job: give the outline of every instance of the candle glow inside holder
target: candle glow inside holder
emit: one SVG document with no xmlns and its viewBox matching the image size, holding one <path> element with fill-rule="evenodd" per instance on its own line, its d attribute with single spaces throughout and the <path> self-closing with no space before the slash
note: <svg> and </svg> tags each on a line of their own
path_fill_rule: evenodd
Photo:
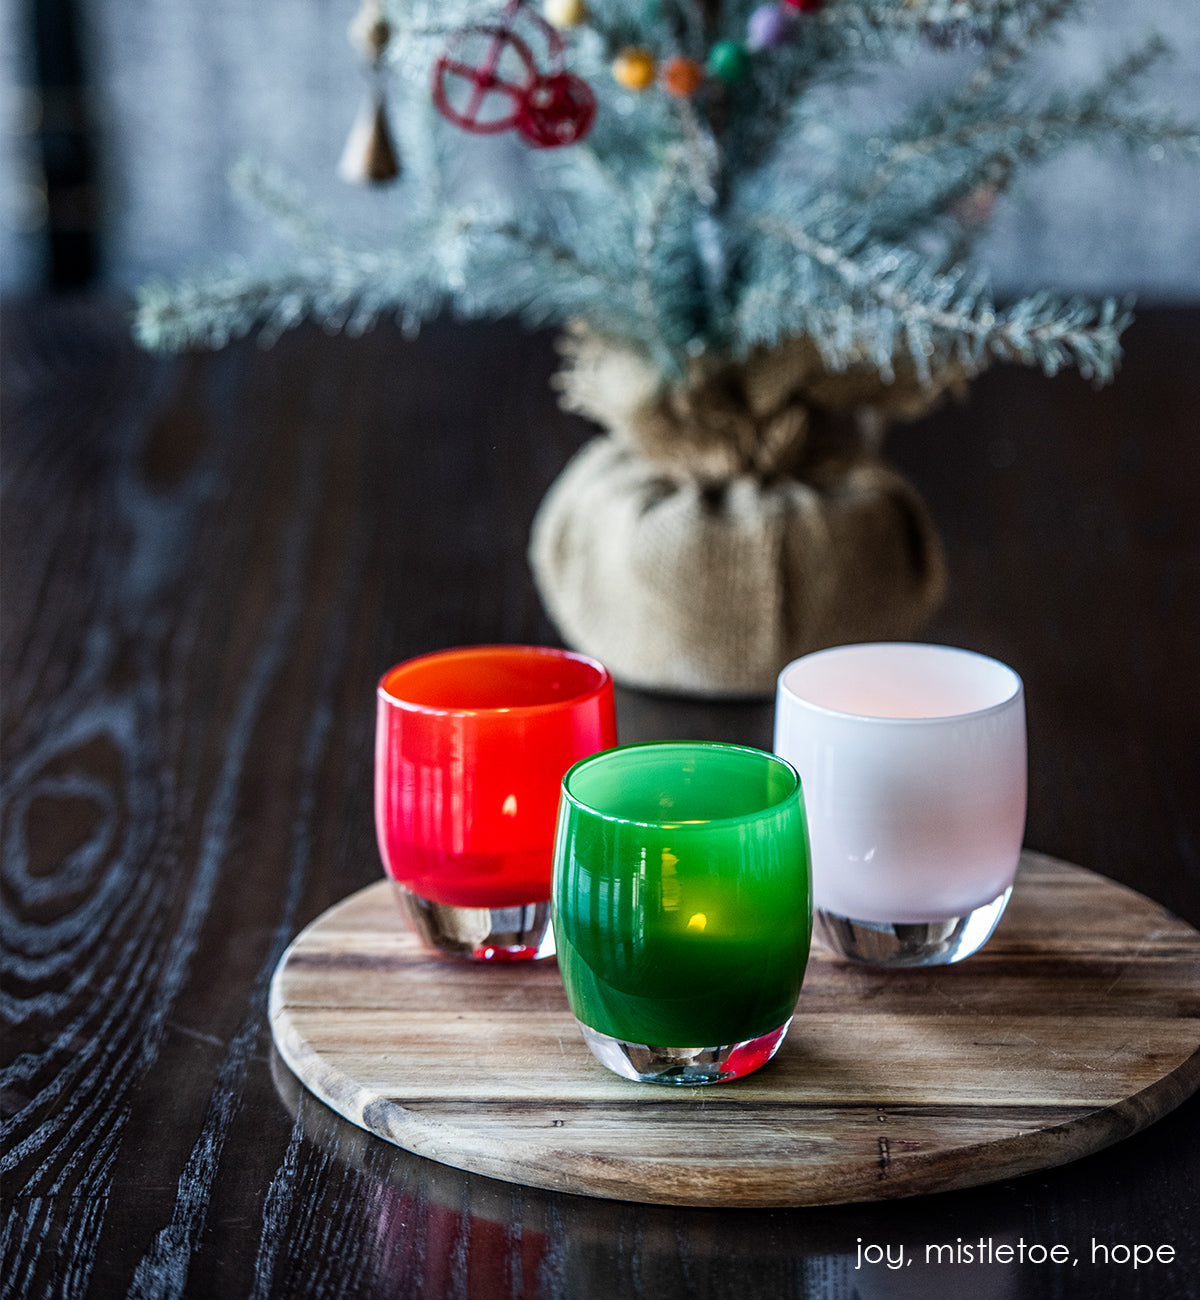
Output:
<svg viewBox="0 0 1200 1300">
<path fill-rule="evenodd" d="M 563 774 L 579 758 L 617 742 L 612 678 L 597 661 L 561 650 L 528 646 L 477 646 L 437 652 L 396 665 L 383 676 L 378 688 L 375 779 L 376 829 L 381 856 L 407 923 L 427 946 L 438 951 L 486 961 L 537 958 L 554 954 L 549 924 L 550 877 L 558 791 Z"/>
<path fill-rule="evenodd" d="M 553 918 L 559 966 L 573 1013 L 595 1057 L 616 1073 L 638 1081 L 691 1085 L 736 1078 L 767 1063 L 784 1039 L 800 991 L 812 931 L 808 851 L 799 783 L 790 765 L 765 752 L 737 746 L 694 742 L 636 745 L 612 749 L 576 764 L 564 778 L 555 854 Z"/>
</svg>

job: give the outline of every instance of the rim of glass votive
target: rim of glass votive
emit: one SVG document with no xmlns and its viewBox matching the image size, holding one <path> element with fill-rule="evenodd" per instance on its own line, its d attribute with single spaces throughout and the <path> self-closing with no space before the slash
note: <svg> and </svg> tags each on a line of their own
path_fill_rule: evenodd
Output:
<svg viewBox="0 0 1200 1300">
<path fill-rule="evenodd" d="M 378 697 L 392 707 L 416 714 L 439 717 L 504 716 L 534 716 L 581 704 L 600 696 L 612 683 L 611 675 L 602 663 L 586 655 L 560 648 L 517 644 L 488 644 L 436 650 L 402 661 L 388 669 L 381 677 L 377 687 Z M 455 660 L 505 662 L 540 659 L 576 664 L 590 672 L 588 683 L 577 691 L 530 703 L 471 705 L 438 704 L 405 698 L 395 692 L 395 678 L 416 674 L 432 663 L 449 663 Z"/>
<path fill-rule="evenodd" d="M 1010 706 L 1024 694 L 1024 683 L 1019 674 L 1003 661 L 977 651 L 936 643 L 910 642 L 870 642 L 829 647 L 797 658 L 782 669 L 777 680 L 778 690 L 800 705 L 827 716 L 879 724 L 911 726 L 929 726 L 970 719 L 981 718 Z M 955 712 L 935 713 L 917 716 L 901 716 L 841 709 L 813 700 L 789 683 L 788 678 L 799 666 L 822 658 L 847 657 L 857 652 L 865 652 L 892 648 L 912 650 L 920 654 L 931 652 L 949 659 L 973 659 L 995 670 L 1007 681 L 1009 688 L 1003 697 L 988 704 Z"/>
<path fill-rule="evenodd" d="M 793 764 L 780 756 L 754 747 L 721 742 L 697 741 L 652 741 L 616 746 L 590 755 L 578 761 L 565 773 L 562 783 L 562 797 L 582 812 L 615 824 L 685 831 L 705 831 L 711 828 L 743 822 L 772 813 L 801 798 L 801 778 Z M 701 751 L 743 756 L 762 761 L 763 768 L 781 768 L 790 778 L 792 783 L 788 791 L 776 799 L 742 813 L 700 821 L 663 819 L 649 820 L 625 816 L 602 809 L 578 796 L 569 786 L 582 768 L 617 761 L 634 752 L 647 750 L 692 752 Z"/>
</svg>

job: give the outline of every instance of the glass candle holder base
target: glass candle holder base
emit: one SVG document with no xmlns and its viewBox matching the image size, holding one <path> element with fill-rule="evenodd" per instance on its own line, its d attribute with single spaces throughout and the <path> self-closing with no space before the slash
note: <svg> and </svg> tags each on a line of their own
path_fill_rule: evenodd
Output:
<svg viewBox="0 0 1200 1300">
<path fill-rule="evenodd" d="M 836 955 L 852 962 L 891 968 L 936 966 L 956 963 L 978 951 L 987 941 L 1001 918 L 1011 893 L 1011 887 L 991 901 L 960 917 L 917 923 L 892 923 L 851 919 L 817 907 L 814 912 L 814 937 Z"/>
<path fill-rule="evenodd" d="M 426 947 L 441 953 L 479 961 L 511 961 L 534 960 L 555 956 L 555 944 L 550 922 L 550 901 L 498 908 L 455 906 L 428 901 L 393 880 L 394 892 L 404 921 Z"/>
<path fill-rule="evenodd" d="M 773 1057 L 782 1043 L 791 1022 L 790 1018 L 784 1024 L 764 1035 L 730 1045 L 697 1048 L 644 1045 L 620 1040 L 597 1031 L 577 1020 L 590 1050 L 599 1062 L 618 1075 L 633 1081 L 679 1086 L 692 1086 L 723 1082 L 741 1077 L 759 1068 Z"/>
</svg>

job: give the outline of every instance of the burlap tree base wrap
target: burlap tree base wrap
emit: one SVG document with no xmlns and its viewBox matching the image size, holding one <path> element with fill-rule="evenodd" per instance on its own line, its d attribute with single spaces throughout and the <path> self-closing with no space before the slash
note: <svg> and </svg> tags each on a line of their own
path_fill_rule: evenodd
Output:
<svg viewBox="0 0 1200 1300">
<path fill-rule="evenodd" d="M 618 681 L 637 687 L 707 696 L 759 696 L 772 694 L 779 670 L 795 656 L 833 643 L 910 637 L 939 602 L 944 590 L 944 565 L 936 532 L 916 491 L 880 460 L 854 413 L 865 409 L 882 418 L 925 410 L 936 394 L 900 377 L 884 388 L 874 373 L 829 375 L 804 340 L 761 351 L 739 365 L 699 364 L 688 386 L 667 388 L 631 349 L 579 332 L 564 346 L 569 361 L 560 378 L 564 405 L 597 419 L 610 431 L 582 448 L 550 489 L 534 521 L 529 556 L 543 602 L 567 643 L 603 661 Z"/>
</svg>

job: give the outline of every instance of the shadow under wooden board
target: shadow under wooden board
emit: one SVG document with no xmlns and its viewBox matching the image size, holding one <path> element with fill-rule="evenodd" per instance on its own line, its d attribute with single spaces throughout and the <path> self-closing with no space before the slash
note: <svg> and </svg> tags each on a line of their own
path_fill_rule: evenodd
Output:
<svg viewBox="0 0 1200 1300">
<path fill-rule="evenodd" d="M 368 1132 L 435 1161 L 510 1182 L 622 1200 L 693 1206 L 796 1206 L 885 1199 L 972 1186 L 1067 1162 L 1133 1134 L 1174 1108 L 1200 1085 L 1200 933 L 1139 894 L 1082 868 L 1026 852 L 1007 913 L 985 950 L 957 965 L 922 971 L 879 971 L 836 961 L 815 944 L 791 1030 L 774 1062 L 742 1080 L 699 1088 L 673 1088 L 622 1081 L 592 1059 L 569 1012 L 555 963 L 483 965 L 428 955 L 404 929 L 386 880 L 362 890 L 320 916 L 291 945 L 273 976 L 270 1015 L 275 1043 L 292 1072 L 325 1103 Z"/>
</svg>

